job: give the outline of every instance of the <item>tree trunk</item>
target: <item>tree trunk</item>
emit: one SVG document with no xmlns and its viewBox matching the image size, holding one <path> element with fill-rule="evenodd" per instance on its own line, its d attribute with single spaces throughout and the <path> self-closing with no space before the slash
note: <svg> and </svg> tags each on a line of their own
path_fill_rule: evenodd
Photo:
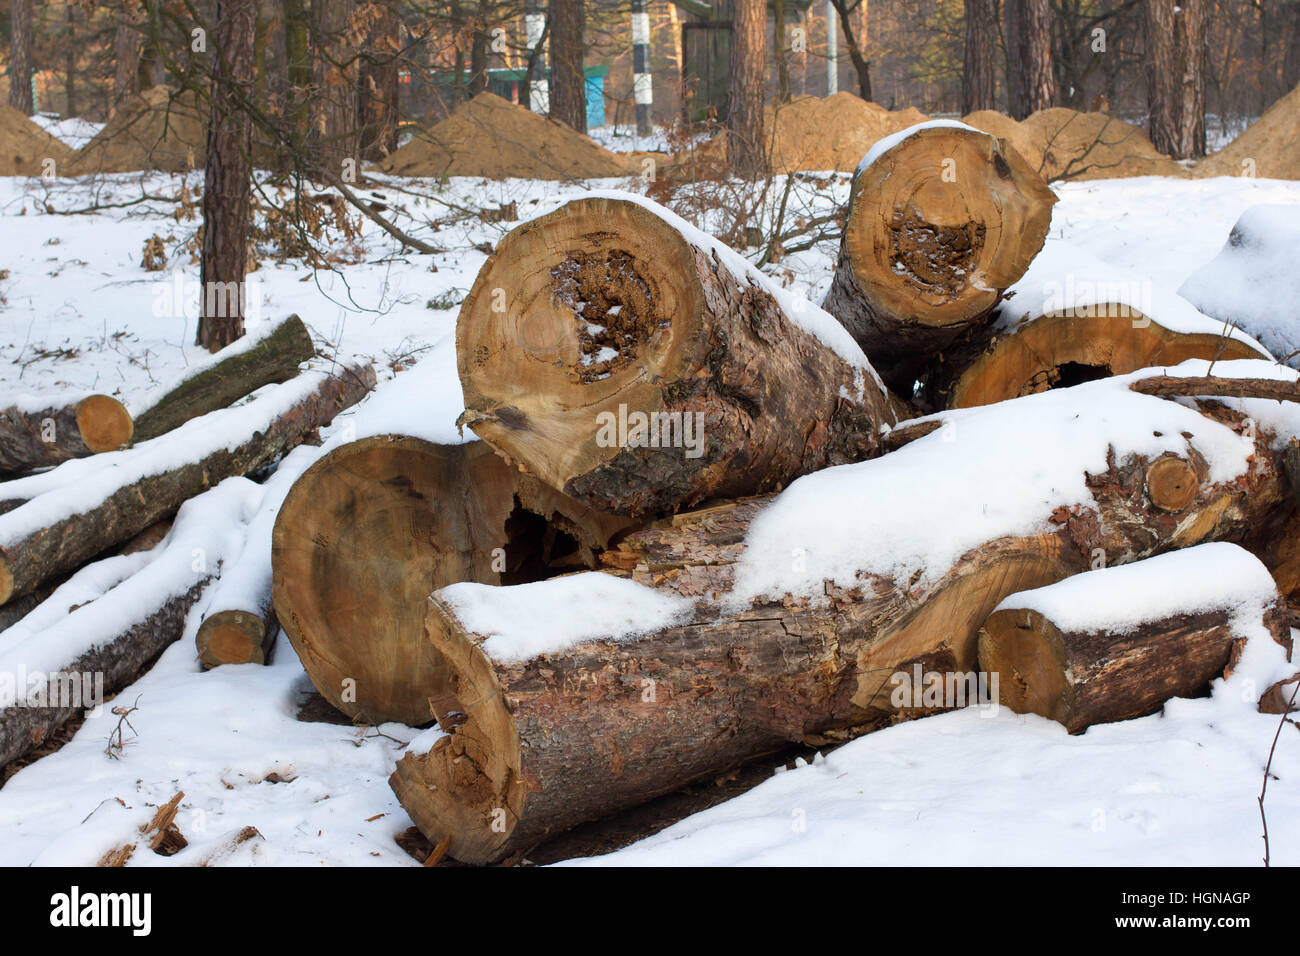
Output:
<svg viewBox="0 0 1300 956">
<path fill-rule="evenodd" d="M 1286 48 L 1281 75 L 1284 94 L 1300 85 L 1300 0 L 1286 0 L 1283 18 L 1286 36 Z"/>
<path fill-rule="evenodd" d="M 115 73 L 112 93 L 114 107 L 126 96 L 140 91 L 139 76 L 139 64 L 142 41 L 142 31 L 143 11 L 140 0 L 120 0 L 114 47 Z"/>
<path fill-rule="evenodd" d="M 1053 65 L 1051 0 L 1006 0 L 1010 30 L 1006 39 L 1012 72 L 1016 74 L 1011 105 L 1012 116 L 1018 120 L 1023 120 L 1036 111 L 1049 108 L 1054 104 L 1056 89 Z"/>
<path fill-rule="evenodd" d="M 656 591 L 680 617 L 667 627 L 650 622 L 635 639 L 582 639 L 562 650 L 518 659 L 497 641 L 512 637 L 509 623 L 472 630 L 462 618 L 470 608 L 478 620 L 527 620 L 526 634 L 583 619 L 571 594 L 600 594 L 596 603 L 631 600 L 612 585 L 568 577 L 536 585 L 529 592 L 462 585 L 434 594 L 428 619 L 429 639 L 450 670 L 452 699 L 434 699 L 439 725 L 450 733 L 425 754 L 407 754 L 389 780 L 406 811 L 433 844 L 449 837 L 452 857 L 481 864 L 526 851 L 549 834 L 623 809 L 794 742 L 819 747 L 895 721 L 964 705 L 966 698 L 898 699 L 898 677 L 915 669 L 970 678 L 976 673 L 978 629 L 1004 597 L 1054 582 L 1084 569 L 1098 550 L 1110 561 L 1128 560 L 1207 540 L 1244 536 L 1283 501 L 1285 482 L 1271 436 L 1256 437 L 1257 468 L 1248 476 L 1217 484 L 1204 479 L 1204 460 L 1193 446 L 1186 461 L 1200 479 L 1186 508 L 1173 514 L 1151 504 L 1145 491 L 1150 461 L 1133 455 L 1086 479 L 1093 499 L 1045 532 L 994 539 L 961 555 L 943 574 L 899 577 L 861 571 L 851 592 L 828 587 L 825 603 L 770 599 L 738 610 L 728 602 L 735 566 L 750 528 L 771 500 L 759 497 L 680 516 L 630 534 L 601 558 L 613 571 Z"/>
<path fill-rule="evenodd" d="M 336 709 L 366 724 L 394 720 L 416 727 L 432 720 L 429 699 L 446 686 L 446 672 L 438 657 L 428 653 L 424 627 L 428 594 L 442 586 L 466 580 L 497 584 L 535 580 L 576 568 L 596 567 L 595 551 L 628 522 L 595 514 L 528 479 L 509 466 L 485 444 L 437 445 L 411 437 L 384 435 L 342 445 L 318 461 L 293 485 L 275 522 L 271 556 L 274 605 L 286 633 L 316 688 Z"/>
<path fill-rule="evenodd" d="M 997 33 L 996 0 L 965 0 L 965 40 L 961 96 L 962 100 L 961 110 L 963 115 L 982 110 L 997 110 L 995 56 L 998 38 Z"/>
<path fill-rule="evenodd" d="M 358 155 L 356 51 L 352 47 L 346 33 L 355 7 L 355 0 L 329 0 L 329 2 L 312 4 L 315 95 L 313 114 L 313 158 L 322 166 L 327 167 L 337 176 L 343 175 L 345 161 L 355 162 Z"/>
<path fill-rule="evenodd" d="M 1061 723 L 1075 735 L 1095 724 L 1136 718 L 1159 711 L 1167 699 L 1198 695 L 1226 669 L 1235 645 L 1261 624 L 1289 653 L 1291 641 L 1286 611 L 1262 565 L 1246 551 L 1230 545 L 1207 545 L 1123 566 L 1090 572 L 1039 590 L 1011 596 L 985 621 L 979 636 L 979 661 L 982 672 L 998 675 L 999 702 L 1018 713 L 1034 713 Z M 1159 612 L 1115 607 L 1118 595 L 1148 592 Z M 1167 593 L 1183 594 L 1191 581 L 1196 585 L 1195 610 L 1168 609 Z M 1261 577 L 1273 598 L 1261 606 Z M 1118 612 L 1123 619 L 1123 626 L 1101 623 Z"/>
<path fill-rule="evenodd" d="M 1209 0 L 1144 0 L 1143 6 L 1146 37 L 1145 61 L 1147 72 L 1150 137 L 1156 148 L 1175 159 L 1190 159 L 1204 156 L 1206 152 L 1205 123 L 1206 30 Z"/>
<path fill-rule="evenodd" d="M 766 168 L 767 148 L 764 121 L 764 101 L 766 50 L 766 3 L 762 0 L 734 0 L 733 7 L 729 96 L 726 123 L 728 134 L 728 154 L 737 173 L 749 177 L 760 176 Z"/>
<path fill-rule="evenodd" d="M 316 355 L 310 333 L 297 315 L 292 315 L 281 323 L 264 331 L 252 342 L 242 341 L 230 350 L 230 354 L 213 364 L 201 366 L 173 387 L 136 418 L 134 439 L 139 442 L 157 437 L 197 417 L 229 406 L 235 401 L 266 385 L 284 382 L 298 375 L 300 365 Z"/>
<path fill-rule="evenodd" d="M 551 75 L 550 90 L 550 117 L 561 122 L 582 133 L 587 132 L 586 113 L 586 94 L 584 68 L 585 19 L 584 0 L 550 0 L 549 15 Z"/>
<path fill-rule="evenodd" d="M 312 95 L 310 88 L 312 84 L 311 53 L 311 25 L 306 0 L 284 0 L 283 4 L 287 97 L 286 120 L 290 130 L 293 144 L 299 150 L 305 149 L 309 136 Z"/>
<path fill-rule="evenodd" d="M 0 474 L 11 475 L 54 465 L 68 460 L 123 448 L 132 441 L 133 425 L 131 415 L 119 401 L 107 395 L 92 395 L 73 403 L 36 411 L 13 408 L 0 410 Z"/>
<path fill-rule="evenodd" d="M 362 158 L 378 161 L 397 150 L 399 117 L 398 102 L 399 91 L 398 60 L 400 54 L 400 20 L 390 1 L 378 5 L 381 14 L 371 28 L 367 44 L 367 55 L 361 67 L 359 105 L 361 126 L 360 147 Z"/>
<path fill-rule="evenodd" d="M 984 328 L 943 352 L 943 359 L 922 377 L 922 408 L 958 408 L 985 405 L 1033 393 L 1158 366 L 1171 367 L 1191 358 L 1218 360 L 1270 358 L 1243 341 L 1217 334 L 1176 332 L 1161 325 L 1130 306 L 1116 303 L 1101 303 L 1024 319 L 1012 328 Z"/>
<path fill-rule="evenodd" d="M 975 131 L 938 126 L 914 133 L 854 174 L 837 270 L 823 305 L 854 336 L 890 388 L 907 399 L 918 376 L 930 366 L 936 353 L 984 321 L 1008 287 L 1021 278 L 1045 240 L 1056 196 L 1006 141 Z"/>
<path fill-rule="evenodd" d="M 851 5 L 845 0 L 834 0 L 834 5 L 838 14 L 850 59 L 858 78 L 859 94 L 863 100 L 869 101 L 873 99 L 870 71 L 870 61 L 866 58 L 863 48 L 865 42 L 866 20 L 865 0 L 859 0 Z M 861 9 L 860 22 L 864 28 L 861 37 L 852 25 L 856 14 Z"/>
<path fill-rule="evenodd" d="M 197 344 L 214 353 L 244 335 L 248 232 L 250 219 L 251 123 L 240 104 L 251 101 L 254 77 L 254 38 L 257 4 L 254 0 L 218 0 L 212 69 L 212 99 L 205 157 L 200 291 L 201 297 Z"/>
<path fill-rule="evenodd" d="M 9 101 L 10 106 L 29 116 L 35 112 L 32 89 L 34 16 L 33 9 L 33 0 L 10 0 L 11 26 L 10 30 Z"/>
<path fill-rule="evenodd" d="M 155 447 L 126 453 L 113 469 L 49 491 L 0 517 L 0 605 L 31 591 L 43 581 L 73 569 L 175 511 L 185 501 L 228 476 L 249 474 L 272 462 L 333 419 L 338 411 L 359 401 L 374 386 L 374 371 L 369 365 L 340 370 L 335 376 L 302 377 L 212 422 L 206 432 L 187 436 L 186 463 L 151 472 Z M 232 431 L 249 437 L 232 442 Z"/>
<path fill-rule="evenodd" d="M 733 252 L 721 257 L 640 203 L 595 197 L 572 202 L 509 233 L 482 269 L 460 312 L 456 345 L 466 408 L 462 421 L 528 473 L 599 511 L 637 516 L 666 513 L 713 498 L 759 493 L 833 463 L 870 457 L 880 452 L 879 427 L 895 421 L 889 400 L 861 355 L 851 363 L 789 316 Z"/>
</svg>

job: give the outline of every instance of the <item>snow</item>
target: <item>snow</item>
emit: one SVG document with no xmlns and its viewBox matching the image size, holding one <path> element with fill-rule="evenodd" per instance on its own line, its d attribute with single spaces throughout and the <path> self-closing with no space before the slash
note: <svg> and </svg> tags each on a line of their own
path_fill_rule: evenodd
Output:
<svg viewBox="0 0 1300 956">
<path fill-rule="evenodd" d="M 102 130 L 105 124 L 75 117 L 64 118 L 48 113 L 37 113 L 30 118 L 52 136 L 74 149 L 79 149 L 84 146 Z"/>
<path fill-rule="evenodd" d="M 1254 335 L 1270 350 L 1293 367 L 1300 367 L 1300 271 L 1295 268 L 1294 251 L 1300 244 L 1300 204 L 1273 204 L 1250 207 L 1241 215 L 1218 255 L 1187 278 L 1178 291 L 1203 312 L 1223 322 L 1230 321 Z"/>
<path fill-rule="evenodd" d="M 982 132 L 960 121 L 945 119 L 933 119 L 912 126 L 878 140 L 866 153 L 857 168 L 854 175 L 859 176 L 882 156 L 908 138 L 924 130 L 948 128 L 969 130 L 978 133 Z"/>
<path fill-rule="evenodd" d="M 692 608 L 691 602 L 632 581 L 597 572 L 586 572 L 528 584 L 500 587 L 471 583 L 454 584 L 436 592 L 468 632 L 483 636 L 482 649 L 491 659 L 504 663 L 523 661 L 539 655 L 553 654 L 588 640 L 625 641 L 686 620 Z"/>
<path fill-rule="evenodd" d="M 1011 608 L 1035 610 L 1065 632 L 1129 634 L 1143 624 L 1176 616 L 1229 609 L 1234 622 L 1258 622 L 1265 609 L 1279 600 L 1276 583 L 1264 565 L 1247 550 L 1229 542 L 1212 542 L 1127 564 L 1093 570 L 1038 589 L 1020 592 L 1004 599 L 995 610 Z"/>
</svg>

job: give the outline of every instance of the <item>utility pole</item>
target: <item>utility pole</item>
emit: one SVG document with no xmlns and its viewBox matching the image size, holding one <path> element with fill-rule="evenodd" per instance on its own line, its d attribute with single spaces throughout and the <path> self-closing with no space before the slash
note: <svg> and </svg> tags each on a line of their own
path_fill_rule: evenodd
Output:
<svg viewBox="0 0 1300 956">
<path fill-rule="evenodd" d="M 534 113 L 545 114 L 549 112 L 549 87 L 547 78 L 545 50 L 538 53 L 536 73 L 527 92 L 529 108 Z M 531 4 L 525 16 L 526 43 L 530 54 L 541 43 L 546 23 L 546 13 L 540 7 Z"/>
<path fill-rule="evenodd" d="M 831 0 L 826 0 L 827 26 L 827 96 L 834 95 L 838 90 L 838 58 L 837 47 L 838 19 L 836 10 Z"/>
</svg>

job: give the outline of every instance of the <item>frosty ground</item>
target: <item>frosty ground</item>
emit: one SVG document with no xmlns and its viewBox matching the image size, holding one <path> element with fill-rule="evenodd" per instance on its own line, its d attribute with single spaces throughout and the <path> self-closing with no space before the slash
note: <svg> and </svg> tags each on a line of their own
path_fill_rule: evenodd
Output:
<svg viewBox="0 0 1300 956">
<path fill-rule="evenodd" d="M 1286 668 L 1270 648 L 1255 646 L 1243 668 L 1206 698 L 1172 701 L 1161 715 L 1095 728 L 1076 738 L 1043 719 L 973 708 L 891 727 L 782 773 L 745 794 L 588 864 L 920 864 L 924 863 L 1161 864 L 1258 864 L 1263 852 L 1257 794 L 1278 718 L 1255 714 L 1250 697 Z M 418 865 L 393 840 L 412 824 L 386 783 L 395 761 L 420 731 L 397 725 L 361 728 L 298 721 L 298 707 L 311 686 L 283 635 L 271 665 L 198 670 L 192 638 L 206 606 L 200 599 L 184 637 L 112 704 L 137 703 L 121 754 L 106 755 L 105 743 L 118 718 L 107 712 L 89 719 L 65 747 L 18 772 L 0 790 L 0 864 L 91 863 L 180 789 L 186 794 L 176 822 L 191 844 L 174 857 L 136 854 L 130 865 L 187 865 L 206 859 L 243 827 L 254 826 L 264 836 L 212 861 L 231 864 Z M 198 265 L 189 247 L 198 221 L 177 217 L 175 202 L 140 198 L 178 195 L 182 178 L 154 173 L 94 182 L 0 179 L 0 392 L 95 391 L 114 393 L 133 409 L 206 354 L 192 345 Z M 646 189 L 639 180 L 575 183 L 388 180 L 374 187 L 403 229 L 444 251 L 432 256 L 404 252 L 369 222 L 358 244 L 337 244 L 336 271 L 314 271 L 260 249 L 253 314 L 265 323 L 296 311 L 314 332 L 323 368 L 357 355 L 373 358 L 381 380 L 375 394 L 324 432 L 326 443 L 394 430 L 444 442 L 473 440 L 453 426 L 462 406 L 453 348 L 456 308 L 493 244 L 517 222 L 486 223 L 467 210 L 515 205 L 529 219 L 591 189 Z M 1164 309 L 1187 277 L 1216 257 L 1240 213 L 1259 204 L 1300 204 L 1300 183 L 1245 179 L 1169 180 L 1149 178 L 1060 185 L 1044 265 L 1092 257 L 1139 282 Z M 1300 739 L 1286 726 L 1277 749 L 1267 803 L 1273 862 L 1300 864 Z M 793 293 L 819 302 L 830 282 L 836 248 L 829 240 L 763 270 Z M 795 204 L 811 215 L 847 199 L 847 175 L 800 176 Z M 1108 392 L 1095 386 L 1053 394 L 1054 414 L 1090 415 Z M 925 440 L 932 455 L 977 439 L 975 426 Z M 161 272 L 141 268 L 141 247 L 156 234 L 169 259 Z M 979 482 L 965 487 L 968 509 L 996 503 L 1005 492 Z M 816 503 L 810 489 L 835 479 L 822 473 L 791 485 L 786 497 Z M 1039 453 L 1043 436 L 1027 426 L 1022 441 Z M 855 468 L 884 473 L 887 459 Z M 73 215 L 91 204 L 117 207 Z"/>
</svg>

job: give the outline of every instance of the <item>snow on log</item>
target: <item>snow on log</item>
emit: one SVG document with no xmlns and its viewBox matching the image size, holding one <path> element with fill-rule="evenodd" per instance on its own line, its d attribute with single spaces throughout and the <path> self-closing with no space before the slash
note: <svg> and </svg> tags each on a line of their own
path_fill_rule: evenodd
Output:
<svg viewBox="0 0 1300 956">
<path fill-rule="evenodd" d="M 915 380 L 936 353 L 988 315 L 1007 288 L 1020 279 L 1045 240 L 1056 198 L 1042 179 L 1006 141 L 951 121 L 937 121 L 913 127 L 878 142 L 859 165 L 852 184 L 835 277 L 822 305 L 854 336 L 891 389 L 907 398 Z"/>
<path fill-rule="evenodd" d="M 269 325 L 259 332 L 251 332 L 194 367 L 147 406 L 135 419 L 135 441 L 145 441 L 171 430 L 189 420 L 222 408 L 266 385 L 285 382 L 299 374 L 300 365 L 314 357 L 315 350 L 310 334 L 298 315 L 292 315 L 277 325 Z"/>
<path fill-rule="evenodd" d="M 41 607 L 0 635 L 0 766 L 38 746 L 52 731 L 79 712 L 95 707 L 133 681 L 163 649 L 181 637 L 190 611 L 222 560 L 236 551 L 243 536 L 243 515 L 260 493 L 260 487 L 246 478 L 233 478 L 183 504 L 166 539 L 154 551 L 111 557 L 80 570 Z M 77 606 L 68 611 L 70 597 Z"/>
<path fill-rule="evenodd" d="M 666 513 L 710 499 L 773 491 L 801 474 L 880 453 L 879 428 L 896 420 L 886 393 L 860 350 L 830 316 L 776 288 L 744 259 L 671 213 L 640 197 L 616 194 L 585 197 L 517 228 L 500 242 L 462 305 L 457 330 L 458 365 L 466 406 L 462 421 L 533 477 L 598 510 L 640 516 Z"/>
<path fill-rule="evenodd" d="M 68 460 L 121 449 L 131 442 L 133 433 L 132 417 L 120 402 L 107 395 L 95 394 L 71 401 L 48 406 L 48 399 L 26 398 L 0 411 L 0 474 L 15 474 L 55 465 Z"/>
<path fill-rule="evenodd" d="M 429 652 L 424 632 L 427 596 L 439 587 L 464 580 L 495 584 L 531 580 L 596 565 L 595 552 L 630 522 L 598 514 L 520 474 L 483 442 L 454 445 L 436 444 L 408 436 L 384 434 L 343 445 L 323 456 L 294 483 L 275 519 L 271 556 L 273 601 L 276 614 L 314 685 L 333 706 L 355 719 L 374 724 L 394 719 L 416 727 L 431 720 L 430 699 L 446 684 L 445 667 Z"/>
<path fill-rule="evenodd" d="M 1290 631 L 1284 605 L 1265 566 L 1242 547 L 1220 541 L 1124 565 L 1096 570 L 1003 599 L 978 635 L 980 671 L 997 677 L 999 702 L 1018 713 L 1033 713 L 1055 720 L 1077 735 L 1094 724 L 1135 718 L 1156 712 L 1171 698 L 1197 695 L 1225 670 L 1236 642 L 1262 634 L 1290 650 Z"/>
<path fill-rule="evenodd" d="M 685 513 L 630 533 L 601 557 L 608 574 L 580 574 L 514 588 L 456 584 L 432 596 L 428 638 L 450 672 L 450 696 L 432 700 L 444 736 L 401 760 L 389 781 L 408 813 L 432 843 L 450 837 L 450 855 L 467 862 L 490 862 L 524 850 L 553 832 L 615 812 L 790 743 L 820 745 L 937 709 L 931 700 L 897 695 L 901 678 L 917 668 L 977 693 L 977 631 L 1003 597 L 1067 578 L 1099 561 L 1118 563 L 1211 540 L 1242 538 L 1285 502 L 1286 484 L 1271 437 L 1245 425 L 1242 413 L 1213 404 L 1202 411 L 1133 393 L 1122 378 L 1086 384 L 1067 401 L 1056 391 L 984 408 L 947 413 L 943 426 L 885 457 L 807 475 L 782 493 Z M 1154 505 L 1147 491 L 1150 469 L 1170 459 L 1185 462 L 1196 477 L 1195 493 L 1178 512 Z M 1048 443 L 1064 452 L 1049 464 L 1039 453 Z M 937 706 L 961 706 L 960 696 Z"/>
<path fill-rule="evenodd" d="M 333 373 L 307 372 L 242 406 L 217 413 L 128 450 L 64 463 L 56 471 L 0 485 L 0 498 L 27 498 L 24 504 L 0 516 L 0 605 L 32 591 L 43 581 L 73 569 L 175 511 L 181 503 L 227 477 L 251 473 L 276 459 L 332 420 L 336 413 L 360 400 L 375 384 L 374 370 L 367 363 Z"/>
</svg>

